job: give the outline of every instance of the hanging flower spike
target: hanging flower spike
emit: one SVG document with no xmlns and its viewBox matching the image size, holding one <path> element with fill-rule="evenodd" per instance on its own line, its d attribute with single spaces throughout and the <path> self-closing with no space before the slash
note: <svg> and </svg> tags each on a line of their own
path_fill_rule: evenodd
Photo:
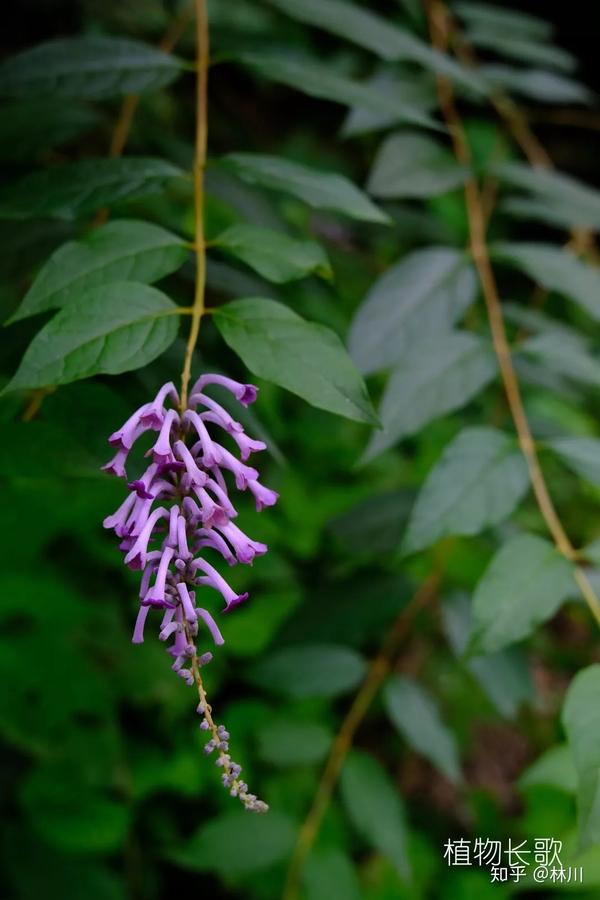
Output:
<svg viewBox="0 0 600 900">
<path fill-rule="evenodd" d="M 148 617 L 161 610 L 159 640 L 170 643 L 166 650 L 173 659 L 172 668 L 188 685 L 197 685 L 200 701 L 196 712 L 201 716 L 200 729 L 213 735 L 203 749 L 207 755 L 217 751 L 216 765 L 223 769 L 222 784 L 250 810 L 263 813 L 269 808 L 252 794 L 240 777 L 242 768 L 229 756 L 229 735 L 224 726 L 214 724 L 199 669 L 212 660 L 211 650 L 198 651 L 199 629 L 217 647 L 225 643 L 219 627 L 203 601 L 220 594 L 226 614 L 248 598 L 248 593 L 237 594 L 203 555 L 206 550 L 221 557 L 230 567 L 239 563 L 252 564 L 254 557 L 267 553 L 267 545 L 250 539 L 232 521 L 238 514 L 229 494 L 233 483 L 238 490 L 251 490 L 258 511 L 275 503 L 279 494 L 260 484 L 258 470 L 245 464 L 250 454 L 266 449 L 265 443 L 246 437 L 243 428 L 227 411 L 203 391 L 215 383 L 229 391 L 245 407 L 256 400 L 257 388 L 219 375 L 205 374 L 193 386 L 187 408 L 178 410 L 179 396 L 172 382 L 163 385 L 152 402 L 142 405 L 109 440 L 117 455 L 102 469 L 127 481 L 125 463 L 134 444 L 146 431 L 159 433 L 147 455 L 152 459 L 143 475 L 127 484 L 129 493 L 117 511 L 105 519 L 103 525 L 115 532 L 127 566 L 141 571 L 140 604 L 132 639 L 133 643 L 142 643 Z M 233 441 L 240 458 L 219 443 L 219 436 Z"/>
</svg>

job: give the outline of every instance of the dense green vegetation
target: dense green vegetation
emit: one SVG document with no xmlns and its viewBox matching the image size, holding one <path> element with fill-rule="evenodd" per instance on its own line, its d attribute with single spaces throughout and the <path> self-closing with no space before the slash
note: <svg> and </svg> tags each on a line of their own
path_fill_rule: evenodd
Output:
<svg viewBox="0 0 600 900">
<path fill-rule="evenodd" d="M 5 818 L 1 846 L 2 895 L 17 900 L 161 900 L 181 893 L 262 900 L 482 900 L 513 895 L 596 897 L 600 883 L 599 543 L 600 453 L 600 279 L 594 233 L 600 226 L 600 193 L 557 165 L 536 130 L 540 120 L 584 120 L 596 102 L 549 23 L 501 5 L 433 0 L 367 5 L 340 0 L 209 1 L 210 57 L 207 110 L 195 88 L 209 60 L 197 52 L 195 17 L 203 2 L 89 2 L 78 6 L 77 33 L 8 53 L 0 68 L 0 188 L 2 371 L 0 466 L 3 563 L 0 579 L 0 731 Z M 99 470 L 110 454 L 106 438 L 165 382 L 180 380 L 200 266 L 206 256 L 206 303 L 191 375 L 214 370 L 260 387 L 257 403 L 236 415 L 250 434 L 268 443 L 259 468 L 280 502 L 259 516 L 242 496 L 239 520 L 270 552 L 230 574 L 234 588 L 251 599 L 218 621 L 226 642 L 202 673 L 216 720 L 225 722 L 248 783 L 271 807 L 263 817 L 245 811 L 220 787 L 218 770 L 203 755 L 194 693 L 175 677 L 153 628 L 139 647 L 130 645 L 139 587 L 101 523 L 123 500 L 123 485 Z M 526 872 L 499 880 L 473 855 L 480 838 L 529 849 Z M 559 840 L 563 867 L 583 867 L 583 884 L 550 876 L 534 884 L 534 845 L 540 839 Z M 444 847 L 464 838 L 473 864 L 451 866 Z M 195 127 L 207 115 L 208 164 Z M 204 213 L 204 237 L 198 229 L 198 196 Z"/>
</svg>

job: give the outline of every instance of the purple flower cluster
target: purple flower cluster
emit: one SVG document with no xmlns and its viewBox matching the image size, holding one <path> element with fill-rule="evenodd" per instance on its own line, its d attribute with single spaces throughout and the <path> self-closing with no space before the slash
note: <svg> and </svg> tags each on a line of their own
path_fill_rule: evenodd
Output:
<svg viewBox="0 0 600 900">
<path fill-rule="evenodd" d="M 250 539 L 232 521 L 238 515 L 228 493 L 231 479 L 238 490 L 250 490 L 258 511 L 277 502 L 278 494 L 260 484 L 258 471 L 246 463 L 251 453 L 265 449 L 265 443 L 248 438 L 239 422 L 204 391 L 213 383 L 229 390 L 244 407 L 255 401 L 258 389 L 216 374 L 204 374 L 193 386 L 186 408 L 181 410 L 178 394 L 172 382 L 164 385 L 151 403 L 143 404 L 108 441 L 117 451 L 104 470 L 127 481 L 126 462 L 134 443 L 146 432 L 158 433 L 146 455 L 152 460 L 142 476 L 128 483 L 129 494 L 116 512 L 104 520 L 104 527 L 115 530 L 127 567 L 141 571 L 140 606 L 133 634 L 133 643 L 143 643 L 145 623 L 151 609 L 162 611 L 159 639 L 170 643 L 167 649 L 173 659 L 172 669 L 189 685 L 198 684 L 200 695 L 199 714 L 203 716 L 200 728 L 213 732 L 206 751 L 219 750 L 217 765 L 224 767 L 223 782 L 234 796 L 239 796 L 246 807 L 262 812 L 266 805 L 247 792 L 247 786 L 239 780 L 240 767 L 229 759 L 225 727 L 214 725 L 198 669 L 212 659 L 211 651 L 198 652 L 197 645 L 200 624 L 205 627 L 214 645 L 223 645 L 223 638 L 213 615 L 197 601 L 206 587 L 221 595 L 226 613 L 248 598 L 247 593 L 237 594 L 204 556 L 211 551 L 221 556 L 230 566 L 240 563 L 252 564 L 254 557 L 266 553 L 267 545 Z M 223 433 L 236 445 L 239 457 L 214 439 L 214 429 Z"/>
</svg>

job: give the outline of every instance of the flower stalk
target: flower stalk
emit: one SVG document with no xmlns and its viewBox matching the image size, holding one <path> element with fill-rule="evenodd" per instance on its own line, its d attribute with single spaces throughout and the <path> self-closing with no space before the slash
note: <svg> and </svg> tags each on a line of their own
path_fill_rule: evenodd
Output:
<svg viewBox="0 0 600 900">
<path fill-rule="evenodd" d="M 194 168 L 193 172 L 194 194 L 194 216 L 195 226 L 194 243 L 196 259 L 196 274 L 195 293 L 190 330 L 185 352 L 181 380 L 181 409 L 185 408 L 187 402 L 188 388 L 191 375 L 192 356 L 198 339 L 200 324 L 205 308 L 206 260 L 206 253 L 204 227 L 204 173 L 206 165 L 207 145 L 207 88 L 210 44 L 206 0 L 195 0 L 196 18 L 196 41 L 197 47 L 196 70 L 197 77 L 196 94 L 196 123 Z"/>
<path fill-rule="evenodd" d="M 241 426 L 222 405 L 205 392 L 216 386 L 231 393 L 242 406 L 249 406 L 257 397 L 257 388 L 219 375 L 204 374 L 196 381 L 184 409 L 173 382 L 163 385 L 152 401 L 139 407 L 108 440 L 115 450 L 114 458 L 103 467 L 109 474 L 124 479 L 130 492 L 115 513 L 104 519 L 104 526 L 116 532 L 127 567 L 141 572 L 140 604 L 133 634 L 133 643 L 142 644 L 148 617 L 152 611 L 160 612 L 159 640 L 164 641 L 173 660 L 171 669 L 189 685 L 198 687 L 200 729 L 211 734 L 204 751 L 208 754 L 217 751 L 216 765 L 222 768 L 222 785 L 248 809 L 263 813 L 268 807 L 251 793 L 240 777 L 242 768 L 230 758 L 227 729 L 213 720 L 200 670 L 211 661 L 213 649 L 225 643 L 217 622 L 209 608 L 215 595 L 220 596 L 226 614 L 248 598 L 248 593 L 236 593 L 215 565 L 249 564 L 268 550 L 265 544 L 251 539 L 232 521 L 238 513 L 229 496 L 229 482 L 253 495 L 257 512 L 276 503 L 278 494 L 260 484 L 258 471 L 246 462 L 252 454 L 266 449 L 265 443 L 249 438 Z M 127 474 L 131 453 L 141 437 L 150 435 L 155 439 L 145 455 L 151 459 L 144 473 L 130 481 Z M 237 447 L 239 458 L 216 438 L 222 434 Z"/>
<path fill-rule="evenodd" d="M 224 725 L 214 722 L 200 670 L 212 660 L 212 649 L 197 647 L 206 639 L 213 649 L 225 643 L 215 617 L 204 604 L 205 587 L 222 596 L 225 614 L 247 599 L 248 593 L 237 594 L 205 554 L 214 555 L 227 565 L 248 564 L 267 551 L 267 545 L 250 539 L 232 521 L 238 514 L 229 496 L 231 479 L 238 491 L 250 490 L 258 512 L 276 502 L 278 494 L 260 484 L 258 471 L 246 463 L 251 454 L 265 449 L 265 443 L 247 437 L 241 424 L 209 394 L 214 384 L 230 393 L 245 407 L 256 400 L 257 388 L 219 375 L 203 374 L 189 391 L 192 361 L 205 308 L 206 247 L 204 233 L 204 176 L 207 142 L 207 80 L 209 45 L 206 0 L 195 0 L 197 37 L 197 104 L 194 172 L 194 196 L 196 280 L 190 330 L 185 352 L 179 393 L 172 381 L 162 386 L 152 401 L 141 406 L 108 441 L 117 451 L 104 470 L 125 480 L 130 492 L 117 511 L 105 519 L 104 526 L 115 530 L 127 567 L 141 572 L 140 603 L 132 640 L 142 644 L 148 616 L 153 609 L 161 613 L 159 636 L 173 659 L 172 668 L 189 686 L 197 686 L 200 729 L 210 735 L 204 749 L 207 756 L 217 751 L 215 764 L 222 769 L 222 783 L 232 796 L 239 798 L 246 809 L 264 813 L 269 807 L 250 792 L 241 777 L 242 769 L 229 755 L 229 734 Z M 143 474 L 129 482 L 126 469 L 130 453 L 139 438 L 155 431 L 156 439 L 146 454 L 152 459 Z M 235 454 L 215 438 L 215 428 L 235 447 Z"/>
</svg>

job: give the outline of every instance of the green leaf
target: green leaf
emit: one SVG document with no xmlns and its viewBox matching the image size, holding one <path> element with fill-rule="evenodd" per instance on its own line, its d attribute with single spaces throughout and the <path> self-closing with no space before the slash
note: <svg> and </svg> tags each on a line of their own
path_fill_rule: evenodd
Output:
<svg viewBox="0 0 600 900">
<path fill-rule="evenodd" d="M 41 492 L 40 485 L 33 482 L 33 490 L 11 488 L 11 482 L 4 481 L 3 494 L 6 506 L 2 523 L 6 563 L 0 581 L 0 679 L 12 689 L 0 693 L 0 732 L 4 741 L 40 759 L 54 759 L 64 746 L 66 733 L 92 709 L 96 720 L 103 722 L 111 709 L 112 691 L 105 672 L 94 668 L 97 664 L 76 636 L 88 631 L 90 610 L 84 596 L 73 592 L 71 587 L 43 568 L 43 560 L 51 540 L 71 542 L 80 525 L 76 523 L 78 493 L 75 489 L 66 491 L 64 483 L 53 486 L 52 480 L 46 479 Z M 23 665 L 23 659 L 44 659 L 43 678 L 35 667 Z M 26 553 L 31 542 L 36 550 L 31 557 L 32 566 L 22 565 L 28 558 L 19 545 L 26 544 Z M 90 510 L 91 482 L 85 485 L 86 513 Z M 52 653 L 48 653 L 48 641 L 52 633 Z M 20 508 L 15 517 L 11 503 Z M 23 509 L 28 509 L 28 518 L 24 522 Z M 11 563 L 16 572 L 6 571 Z M 70 779 L 64 778 L 63 784 L 68 787 Z"/>
<path fill-rule="evenodd" d="M 281 716 L 262 725 L 258 734 L 258 753 L 261 759 L 270 764 L 285 766 L 311 765 L 321 762 L 328 752 L 332 739 L 332 734 L 325 726 L 318 722 L 306 721 L 288 716 Z"/>
<path fill-rule="evenodd" d="M 515 32 L 533 39 L 543 40 L 551 38 L 553 33 L 553 25 L 548 21 L 516 9 L 506 9 L 496 5 L 479 3 L 468 0 L 460 0 L 453 4 L 453 10 L 469 25 L 475 27 L 487 27 L 491 30 L 498 30 L 505 33 Z"/>
<path fill-rule="evenodd" d="M 152 743 L 144 743 L 133 741 L 127 749 L 131 781 L 131 793 L 135 801 L 143 800 L 154 794 L 169 791 L 195 798 L 202 792 L 212 775 L 208 768 L 198 766 L 198 747 L 190 741 L 189 746 L 181 745 L 175 752 L 166 753 L 164 748 Z"/>
<path fill-rule="evenodd" d="M 360 882 L 352 861 L 343 851 L 337 848 L 328 848 L 311 853 L 306 865 L 304 875 L 305 900 L 330 900 L 334 897 L 338 897 L 344 900 L 361 900 L 362 896 Z"/>
<path fill-rule="evenodd" d="M 497 243 L 492 245 L 491 250 L 494 259 L 514 265 L 548 290 L 559 293 L 576 302 L 594 319 L 600 320 L 600 273 L 593 267 L 582 261 L 572 253 L 565 249 L 547 244 L 519 243 Z"/>
<path fill-rule="evenodd" d="M 84 856 L 75 857 L 71 854 L 60 853 L 43 842 L 35 840 L 29 827 L 24 823 L 14 828 L 6 829 L 3 860 L 5 880 L 14 886 L 14 897 L 20 900 L 35 900 L 43 894 L 47 897 L 59 897 L 63 900 L 127 900 L 122 877 L 110 867 L 110 863 Z"/>
<path fill-rule="evenodd" d="M 550 748 L 535 760 L 524 772 L 519 778 L 519 787 L 524 788 L 532 787 L 540 785 L 554 787 L 570 794 L 576 792 L 577 786 L 577 774 L 571 749 L 568 744 L 561 744 Z"/>
<path fill-rule="evenodd" d="M 162 293 L 154 288 L 133 282 L 117 282 L 90 289 L 64 308 L 38 333 L 29 346 L 17 372 L 5 390 L 13 390 L 62 384 L 99 374 L 117 374 L 143 367 L 161 354 L 175 340 L 178 328 L 177 307 Z"/>
<path fill-rule="evenodd" d="M 414 498 L 413 492 L 407 489 L 382 493 L 374 493 L 366 499 L 355 504 L 346 511 L 332 519 L 328 524 L 329 529 L 343 547 L 345 553 L 353 558 L 371 556 L 380 559 L 384 554 L 396 551 L 402 534 L 405 528 Z"/>
<path fill-rule="evenodd" d="M 522 69 L 500 64 L 495 65 L 491 64 L 479 67 L 480 73 L 487 83 L 496 88 L 523 96 L 537 101 L 556 105 L 561 104 L 585 104 L 593 102 L 595 96 L 587 87 L 572 79 L 556 73 L 538 69 Z"/>
<path fill-rule="evenodd" d="M 258 294 L 262 293 L 263 296 L 270 297 L 270 286 L 263 280 L 233 265 L 209 257 L 206 262 L 207 266 L 206 278 L 208 287 L 220 295 L 231 297 Z"/>
<path fill-rule="evenodd" d="M 90 214 L 99 208 L 128 198 L 139 197 L 160 191 L 172 179 L 183 174 L 181 170 L 165 161 L 140 157 L 86 160 L 53 167 L 24 176 L 3 187 L 0 191 L 0 219 L 55 218 L 69 220 Z"/>
<path fill-rule="evenodd" d="M 339 0 L 303 0 L 302 4 L 290 0 L 268 0 L 272 5 L 293 18 L 332 33 L 372 52 L 382 59 L 390 61 L 405 61 L 418 63 L 434 73 L 448 77 L 469 90 L 478 94 L 483 93 L 483 86 L 477 74 L 458 64 L 448 56 L 433 49 L 428 44 L 360 5 Z"/>
<path fill-rule="evenodd" d="M 54 252 L 40 270 L 20 306 L 8 322 L 13 322 L 50 309 L 65 306 L 90 289 L 110 282 L 127 280 L 150 284 L 178 269 L 189 253 L 181 238 L 156 225 L 147 222 L 123 219 L 110 222 L 92 231 L 81 240 L 66 243 Z"/>
<path fill-rule="evenodd" d="M 290 309 L 274 301 L 258 298 L 250 298 L 232 302 L 215 310 L 214 315 L 215 322 L 225 341 L 242 359 L 251 372 L 291 391 L 315 406 L 360 422 L 377 422 L 365 386 L 337 335 L 327 327 L 305 321 Z"/>
<path fill-rule="evenodd" d="M 469 647 L 470 654 L 492 653 L 529 636 L 536 627 L 551 617 L 569 595 L 574 593 L 573 566 L 547 541 L 534 535 L 520 534 L 507 541 L 495 555 L 477 586 L 473 602 L 473 632 Z"/>
<path fill-rule="evenodd" d="M 186 842 L 180 842 L 175 849 L 167 854 L 169 859 L 184 868 L 194 871 L 215 871 L 226 877 L 250 874 L 268 868 L 286 857 L 293 847 L 295 831 L 292 821 L 285 815 L 277 810 L 270 810 L 267 815 L 255 816 L 239 808 L 209 820 Z"/>
<path fill-rule="evenodd" d="M 2 108 L 2 128 L 0 134 L 0 161 L 10 163 L 22 163 L 26 161 L 38 159 L 50 149 L 57 147 L 93 129 L 102 121 L 100 115 L 94 110 L 84 106 L 49 98 L 44 100 L 36 100 L 17 101 L 4 104 Z"/>
<path fill-rule="evenodd" d="M 544 443 L 558 454 L 570 469 L 600 488 L 600 439 L 589 437 L 565 437 L 548 440 Z"/>
<path fill-rule="evenodd" d="M 367 190 L 375 197 L 390 199 L 426 198 L 443 194 L 463 184 L 468 176 L 467 168 L 456 163 L 454 156 L 451 152 L 432 139 L 417 133 L 401 132 L 387 137 L 379 148 L 368 179 Z"/>
<path fill-rule="evenodd" d="M 329 66 L 324 65 L 311 58 L 298 59 L 283 56 L 279 54 L 243 54 L 240 60 L 264 77 L 281 83 L 314 97 L 340 103 L 349 106 L 359 106 L 380 115 L 391 116 L 396 121 L 439 130 L 440 126 L 419 108 L 411 106 L 401 94 L 394 98 L 372 89 L 368 85 L 339 74 Z"/>
<path fill-rule="evenodd" d="M 506 519 L 512 512 L 527 490 L 529 482 L 526 463 L 514 439 L 493 428 L 483 427 L 465 428 L 444 450 L 439 461 L 429 474 L 419 494 L 411 515 L 402 548 L 405 553 L 412 553 L 430 545 L 444 535 L 456 534 L 473 535 Z"/>
<path fill-rule="evenodd" d="M 395 675 L 388 680 L 384 688 L 384 703 L 390 720 L 401 735 L 416 752 L 427 759 L 452 782 L 459 783 L 462 779 L 458 751 L 454 737 L 442 720 L 434 700 L 417 682 L 406 676 Z"/>
<path fill-rule="evenodd" d="M 511 719 L 515 718 L 521 706 L 525 702 L 532 704 L 535 698 L 535 692 L 530 673 L 528 659 L 519 647 L 511 647 L 496 653 L 462 660 L 477 682 L 501 715 Z M 442 613 L 444 629 L 455 655 L 462 658 L 468 644 L 472 626 L 471 601 L 467 594 L 457 593 L 443 602 Z"/>
<path fill-rule="evenodd" d="M 476 276 L 465 254 L 460 251 L 443 247 L 432 247 L 412 252 L 390 268 L 374 283 L 357 311 L 351 324 L 348 341 L 350 352 L 361 372 L 368 374 L 382 370 L 399 361 L 415 342 L 438 332 L 447 332 L 476 298 Z"/>
<path fill-rule="evenodd" d="M 520 346 L 519 353 L 540 362 L 544 366 L 552 371 L 576 381 L 596 388 L 600 387 L 600 360 L 589 352 L 588 343 L 583 337 L 577 334 L 570 335 L 563 332 L 549 331 L 529 339 Z"/>
<path fill-rule="evenodd" d="M 496 360 L 491 346 L 484 340 L 472 334 L 463 332 L 450 332 L 415 344 L 407 350 L 402 361 L 394 370 L 385 389 L 379 412 L 383 429 L 373 433 L 363 457 L 363 462 L 371 460 L 402 438 L 417 432 L 430 421 L 463 406 L 491 381 L 497 372 Z"/>
<path fill-rule="evenodd" d="M 332 277 L 331 267 L 323 249 L 314 241 L 295 239 L 281 232 L 249 224 L 235 224 L 220 234 L 211 244 L 242 260 L 265 278 L 276 283 L 283 283 L 304 277 L 313 273 L 327 279 Z"/>
<path fill-rule="evenodd" d="M 54 40 L 38 45 L 4 61 L 0 67 L 0 95 L 15 97 L 51 97 L 100 99 L 157 89 L 171 82 L 181 71 L 181 62 L 172 56 L 136 40 L 96 35 Z"/>
<path fill-rule="evenodd" d="M 33 827 L 51 846 L 69 853 L 95 854 L 113 852 L 121 848 L 126 837 L 130 818 L 129 811 L 124 804 L 84 785 L 72 783 L 73 768 L 50 766 L 35 769 L 25 782 L 22 793 L 22 802 L 29 814 Z"/>
<path fill-rule="evenodd" d="M 505 301 L 502 305 L 504 319 L 517 325 L 526 332 L 541 333 L 555 333 L 563 335 L 569 340 L 582 340 L 579 333 L 564 322 L 549 316 L 537 309 Z"/>
<path fill-rule="evenodd" d="M 578 777 L 578 789 L 577 793 L 579 848 L 584 849 L 600 843 L 600 707 L 598 700 L 600 689 L 600 665 L 594 664 L 580 671 L 573 680 L 567 692 L 562 715 L 562 720 L 573 755 Z"/>
<path fill-rule="evenodd" d="M 332 697 L 351 690 L 360 682 L 366 671 L 365 661 L 357 652 L 345 646 L 332 644 L 303 644 L 282 649 L 268 656 L 256 665 L 251 672 L 251 680 L 260 686 L 277 693 L 296 698 L 307 697 Z"/>
<path fill-rule="evenodd" d="M 435 83 L 428 73 L 424 73 L 420 76 L 406 67 L 396 66 L 392 69 L 382 68 L 362 83 L 371 90 L 395 102 L 399 96 L 407 106 L 429 112 L 437 106 Z M 402 119 L 397 110 L 386 112 L 373 106 L 359 106 L 352 107 L 345 120 L 341 132 L 344 138 L 382 129 L 399 123 Z"/>
<path fill-rule="evenodd" d="M 467 30 L 467 40 L 476 47 L 486 50 L 491 50 L 499 55 L 521 63 L 537 65 L 545 68 L 554 69 L 565 72 L 573 72 L 577 65 L 576 58 L 563 49 L 556 46 L 542 43 L 538 40 L 532 40 L 518 34 L 503 31 L 495 27 L 476 25 Z"/>
<path fill-rule="evenodd" d="M 395 786 L 381 765 L 371 756 L 361 751 L 353 750 L 348 756 L 341 775 L 341 787 L 342 797 L 349 817 L 358 832 L 371 847 L 385 855 L 394 865 L 398 873 L 404 878 L 409 876 L 410 869 L 407 848 L 408 836 L 404 810 L 401 798 Z"/>
<path fill-rule="evenodd" d="M 559 228 L 572 230 L 580 227 L 583 220 L 588 221 L 588 217 L 595 219 L 596 213 L 583 212 L 579 203 L 561 202 L 552 198 L 547 200 L 541 194 L 529 196 L 512 195 L 501 201 L 499 205 L 500 211 L 521 220 L 528 220 L 540 222 L 546 226 L 551 225 Z M 594 225 L 585 225 L 584 227 L 596 229 Z"/>
<path fill-rule="evenodd" d="M 248 183 L 291 194 L 314 208 L 336 211 L 355 219 L 385 224 L 389 222 L 388 218 L 364 193 L 345 177 L 338 174 L 316 170 L 295 162 L 274 156 L 246 153 L 232 153 L 220 158 L 218 164 Z"/>
<path fill-rule="evenodd" d="M 383 575 L 364 565 L 364 558 L 352 559 L 349 551 L 344 557 L 348 562 L 348 571 L 352 573 L 339 584 L 328 579 L 322 586 L 315 585 L 310 597 L 297 609 L 294 616 L 284 629 L 284 637 L 294 641 L 312 641 L 316 632 L 322 641 L 342 642 L 355 648 L 370 647 L 392 623 L 410 599 L 411 587 L 402 576 Z M 311 503 L 307 502 L 304 507 L 310 511 Z M 360 571 L 354 571 L 353 562 Z M 370 602 L 364 602 L 367 596 Z"/>
<path fill-rule="evenodd" d="M 505 203 L 506 208 L 513 212 L 521 214 L 547 221 L 551 215 L 550 221 L 556 221 L 569 227 L 574 226 L 588 227 L 596 230 L 600 228 L 600 192 L 570 176 L 554 171 L 532 167 L 524 163 L 514 162 L 504 162 L 492 166 L 492 173 L 507 185 L 530 192 L 533 198 L 517 198 L 509 204 Z"/>
</svg>

